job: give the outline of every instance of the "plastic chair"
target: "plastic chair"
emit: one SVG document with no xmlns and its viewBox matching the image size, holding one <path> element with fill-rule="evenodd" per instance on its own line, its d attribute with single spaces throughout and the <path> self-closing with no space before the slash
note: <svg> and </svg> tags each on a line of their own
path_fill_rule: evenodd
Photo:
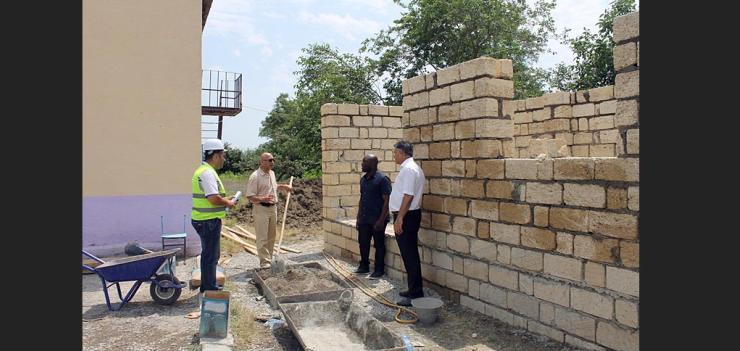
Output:
<svg viewBox="0 0 740 351">
<path fill-rule="evenodd" d="M 187 257 L 186 256 L 186 242 L 187 238 L 186 225 L 186 215 L 183 216 L 183 231 L 180 233 L 164 233 L 164 216 L 160 216 L 161 220 L 161 232 L 162 248 L 163 252 L 167 247 L 177 247 L 182 246 L 183 250 L 182 251 L 183 258 Z M 174 241 L 177 243 L 170 243 Z"/>
</svg>

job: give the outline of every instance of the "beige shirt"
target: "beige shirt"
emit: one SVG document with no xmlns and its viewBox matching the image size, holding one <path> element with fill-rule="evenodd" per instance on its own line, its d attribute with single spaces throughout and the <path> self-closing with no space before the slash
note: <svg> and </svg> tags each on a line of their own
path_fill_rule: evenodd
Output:
<svg viewBox="0 0 740 351">
<path fill-rule="evenodd" d="M 246 197 L 256 196 L 264 196 L 272 193 L 277 200 L 277 184 L 274 172 L 270 169 L 269 174 L 264 172 L 260 167 L 249 176 L 246 192 Z"/>
</svg>

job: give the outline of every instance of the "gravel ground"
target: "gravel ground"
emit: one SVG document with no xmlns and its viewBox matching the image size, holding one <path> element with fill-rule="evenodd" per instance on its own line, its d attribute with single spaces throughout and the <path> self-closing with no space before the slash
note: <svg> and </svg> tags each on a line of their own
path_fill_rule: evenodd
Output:
<svg viewBox="0 0 740 351">
<path fill-rule="evenodd" d="M 197 309 L 197 290 L 184 289 L 179 300 L 173 306 L 159 306 L 150 299 L 148 283 L 143 286 L 132 301 L 120 311 L 110 313 L 105 306 L 100 281 L 96 275 L 83 275 L 83 350 L 198 350 L 197 339 L 198 320 L 185 319 L 185 315 Z M 447 301 L 441 310 L 437 323 L 427 326 L 419 324 L 401 324 L 394 321 L 396 311 L 373 300 L 356 288 L 353 300 L 398 335 L 405 334 L 422 350 L 480 350 L 515 351 L 575 350 L 568 346 L 535 336 L 523 330 L 511 327 L 492 318 Z M 255 315 L 270 315 L 282 319 L 282 312 L 272 309 L 251 280 L 259 262 L 256 256 L 243 252 L 235 255 L 224 266 L 227 277 L 227 288 L 232 294 L 232 301 Z M 239 336 L 235 335 L 235 350 L 302 350 L 298 341 L 287 326 L 271 329 L 260 322 L 255 322 L 251 328 L 248 342 L 240 342 Z M 285 244 L 303 252 L 282 254 L 288 264 L 316 261 L 329 269 L 333 270 L 321 253 L 323 245 L 323 235 L 307 234 L 286 238 Z M 398 292 L 406 288 L 406 283 L 384 277 L 378 280 L 362 279 L 371 287 L 393 301 L 399 299 Z M 185 279 L 195 264 L 192 258 L 178 264 L 178 278 Z M 355 265 L 345 261 L 337 260 L 343 267 L 351 271 Z M 425 295 L 439 297 L 438 293 L 425 287 Z M 125 284 L 126 289 L 132 284 Z"/>
</svg>

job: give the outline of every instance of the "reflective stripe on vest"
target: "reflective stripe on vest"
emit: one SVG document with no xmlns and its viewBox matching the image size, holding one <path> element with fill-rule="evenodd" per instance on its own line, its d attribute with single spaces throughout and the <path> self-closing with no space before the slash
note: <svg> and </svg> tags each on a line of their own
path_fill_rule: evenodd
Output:
<svg viewBox="0 0 740 351">
<path fill-rule="evenodd" d="M 201 198 L 206 199 L 207 197 L 204 193 L 202 194 L 192 194 L 192 197 L 195 198 Z M 220 196 L 225 197 L 226 195 L 226 193 L 219 193 Z"/>
<path fill-rule="evenodd" d="M 208 213 L 216 212 L 225 211 L 226 207 L 225 207 L 221 206 L 223 207 L 205 208 L 199 208 L 193 207 L 192 210 L 199 211 L 199 212 Z"/>
<path fill-rule="evenodd" d="M 210 170 L 214 172 L 219 188 L 219 195 L 225 198 L 226 192 L 220 179 L 214 168 L 207 163 L 204 163 L 196 169 L 191 181 L 192 191 L 192 209 L 191 216 L 193 220 L 205 220 L 225 217 L 225 207 L 220 205 L 214 205 L 209 202 L 200 183 L 200 175 L 204 172 Z"/>
</svg>

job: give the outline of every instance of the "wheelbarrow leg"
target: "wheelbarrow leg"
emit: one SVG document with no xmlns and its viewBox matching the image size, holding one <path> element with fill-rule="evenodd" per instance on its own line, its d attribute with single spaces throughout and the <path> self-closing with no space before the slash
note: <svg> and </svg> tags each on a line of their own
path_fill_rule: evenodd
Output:
<svg viewBox="0 0 740 351">
<path fill-rule="evenodd" d="M 99 277 L 101 280 L 104 290 L 104 294 L 107 306 L 110 311 L 114 311 L 114 310 L 110 302 L 110 298 L 108 292 L 108 286 L 106 283 L 105 279 L 101 276 L 99 274 Z"/>
<path fill-rule="evenodd" d="M 123 301 L 124 299 L 122 295 L 121 289 L 120 288 L 120 284 L 118 282 L 114 283 L 116 284 L 118 294 L 119 298 L 119 299 Z"/>
<path fill-rule="evenodd" d="M 117 308 L 112 309 L 112 311 L 116 311 L 119 310 L 129 302 L 137 292 L 143 281 L 139 280 L 140 281 L 136 281 L 125 297 L 120 300 L 122 300 L 120 304 L 119 304 Z"/>
<path fill-rule="evenodd" d="M 130 301 L 136 293 L 143 282 L 144 281 L 138 280 L 134 285 L 129 291 L 119 307 L 119 309 L 123 307 L 126 303 Z"/>
<path fill-rule="evenodd" d="M 136 293 L 143 282 L 140 280 L 135 282 L 131 289 L 128 292 L 124 298 L 121 292 L 119 283 L 113 283 L 116 285 L 118 294 L 121 301 L 116 308 L 113 307 L 110 301 L 110 297 L 108 292 L 108 288 L 114 284 L 108 285 L 106 284 L 104 279 L 101 276 L 101 281 L 103 282 L 104 292 L 105 297 L 107 306 L 110 311 L 115 311 L 119 310 L 131 300 Z"/>
</svg>

